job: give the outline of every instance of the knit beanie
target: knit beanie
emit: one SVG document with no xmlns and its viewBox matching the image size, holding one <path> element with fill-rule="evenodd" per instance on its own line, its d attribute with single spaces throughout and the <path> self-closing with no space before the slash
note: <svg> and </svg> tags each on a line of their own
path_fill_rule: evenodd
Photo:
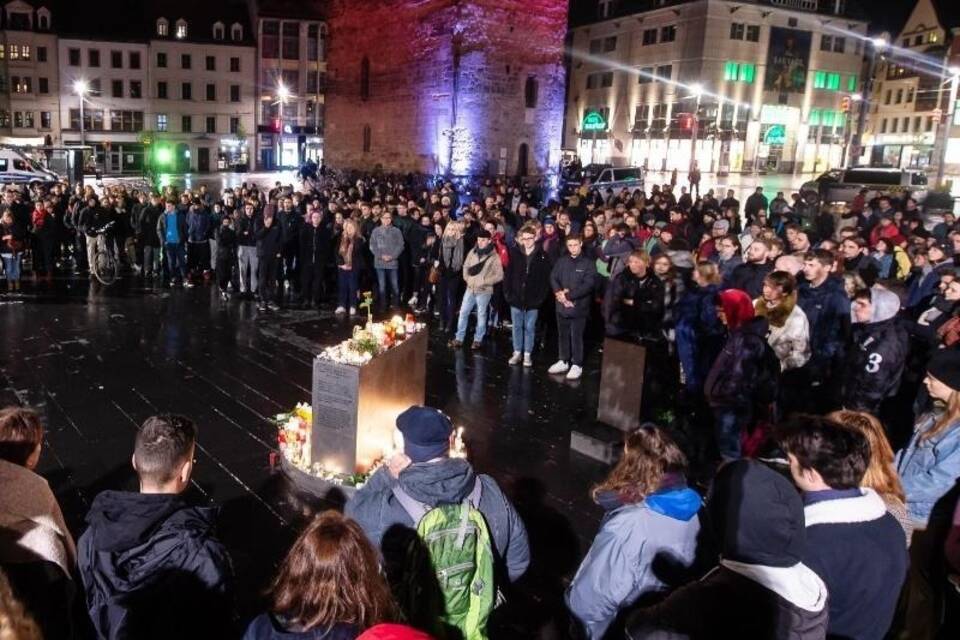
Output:
<svg viewBox="0 0 960 640">
<path fill-rule="evenodd" d="M 960 352 L 951 349 L 949 350 L 938 350 L 931 359 L 927 366 L 927 373 L 952 389 L 956 390 L 960 390 Z"/>
</svg>

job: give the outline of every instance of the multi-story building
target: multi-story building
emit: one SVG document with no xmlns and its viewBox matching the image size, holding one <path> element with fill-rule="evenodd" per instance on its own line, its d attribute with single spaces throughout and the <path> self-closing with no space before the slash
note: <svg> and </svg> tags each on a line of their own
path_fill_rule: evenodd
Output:
<svg viewBox="0 0 960 640">
<path fill-rule="evenodd" d="M 853 123 L 847 111 L 860 90 L 867 25 L 855 0 L 598 0 L 591 18 L 571 29 L 571 55 L 564 145 L 573 149 L 585 165 L 591 162 L 646 166 L 650 170 L 687 170 L 695 162 L 703 172 L 811 172 L 841 164 Z"/>
<path fill-rule="evenodd" d="M 323 18 L 322 2 L 305 2 L 298 0 L 262 0 L 254 3 L 258 51 L 256 71 L 257 125 L 257 166 L 265 171 L 281 167 L 297 167 L 307 159 L 322 161 L 325 110 L 327 25 Z"/>
<path fill-rule="evenodd" d="M 492 175 L 520 176 L 554 174 L 560 165 L 564 91 L 564 42 L 567 29 L 568 0 L 439 0 L 427 3 L 414 0 L 336 0 L 331 3 L 329 22 L 332 36 L 329 59 L 331 90 L 327 98 L 329 122 L 326 138 L 326 158 L 334 167 L 412 171 L 459 176 Z"/>
<path fill-rule="evenodd" d="M 948 125 L 949 100 L 951 80 L 948 52 L 955 37 L 951 30 L 960 27 L 960 4 L 953 0 L 917 0 L 916 5 L 901 31 L 881 51 L 875 67 L 873 87 L 864 138 L 865 151 L 861 161 L 872 165 L 935 170 L 942 154 L 942 127 Z"/>
<path fill-rule="evenodd" d="M 88 144 L 95 148 L 97 164 L 109 173 L 140 172 L 144 166 L 145 144 L 166 150 L 162 157 L 166 169 L 177 172 L 243 169 L 249 166 L 255 126 L 255 94 L 254 87 L 255 45 L 245 2 L 228 2 L 219 7 L 177 0 L 153 0 L 138 4 L 120 1 L 95 3 L 96 11 L 86 4 L 76 9 L 69 25 L 60 27 L 59 52 L 60 115 L 64 145 Z M 81 89 L 83 89 L 83 118 L 81 127 Z"/>
<path fill-rule="evenodd" d="M 60 117 L 58 106 L 60 89 L 57 68 L 57 38 L 54 34 L 53 16 L 50 8 L 42 2 L 29 3 L 22 0 L 15 0 L 4 4 L 0 10 L 0 144 L 22 146 L 47 146 L 59 143 Z"/>
</svg>

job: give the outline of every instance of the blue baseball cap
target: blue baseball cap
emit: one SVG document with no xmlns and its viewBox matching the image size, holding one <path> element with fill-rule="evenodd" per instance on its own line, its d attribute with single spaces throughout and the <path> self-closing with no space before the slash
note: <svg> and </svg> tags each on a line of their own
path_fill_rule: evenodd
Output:
<svg viewBox="0 0 960 640">
<path fill-rule="evenodd" d="M 414 463 L 425 462 L 444 455 L 448 452 L 450 435 L 453 431 L 453 426 L 448 416 L 435 408 L 420 406 L 412 406 L 398 416 L 395 424 L 404 437 L 404 452 Z"/>
</svg>

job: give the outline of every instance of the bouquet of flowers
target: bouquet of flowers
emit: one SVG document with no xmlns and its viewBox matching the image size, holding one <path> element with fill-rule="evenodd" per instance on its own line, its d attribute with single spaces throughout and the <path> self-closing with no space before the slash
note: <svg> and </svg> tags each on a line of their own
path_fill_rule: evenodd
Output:
<svg viewBox="0 0 960 640">
<path fill-rule="evenodd" d="M 320 354 L 323 358 L 337 362 L 357 366 L 361 366 L 421 330 L 425 325 L 414 321 L 412 314 L 408 314 L 406 318 L 395 316 L 390 320 L 382 322 L 376 322 L 368 321 L 365 327 L 355 326 L 351 338 L 337 345 L 327 348 Z"/>
<path fill-rule="evenodd" d="M 278 443 L 281 454 L 290 462 L 299 468 L 304 469 L 309 468 L 311 456 L 310 445 L 310 432 L 312 425 L 312 407 L 306 403 L 298 403 L 292 412 L 279 414 L 275 417 L 278 427 Z"/>
</svg>

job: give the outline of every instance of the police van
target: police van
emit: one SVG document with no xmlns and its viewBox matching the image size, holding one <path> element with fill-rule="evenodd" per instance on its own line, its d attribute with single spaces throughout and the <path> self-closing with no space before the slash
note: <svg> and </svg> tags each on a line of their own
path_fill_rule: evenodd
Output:
<svg viewBox="0 0 960 640">
<path fill-rule="evenodd" d="M 11 148 L 0 148 L 0 184 L 27 184 L 31 186 L 58 182 L 62 179 L 58 174 L 45 168 L 19 151 Z"/>
</svg>

